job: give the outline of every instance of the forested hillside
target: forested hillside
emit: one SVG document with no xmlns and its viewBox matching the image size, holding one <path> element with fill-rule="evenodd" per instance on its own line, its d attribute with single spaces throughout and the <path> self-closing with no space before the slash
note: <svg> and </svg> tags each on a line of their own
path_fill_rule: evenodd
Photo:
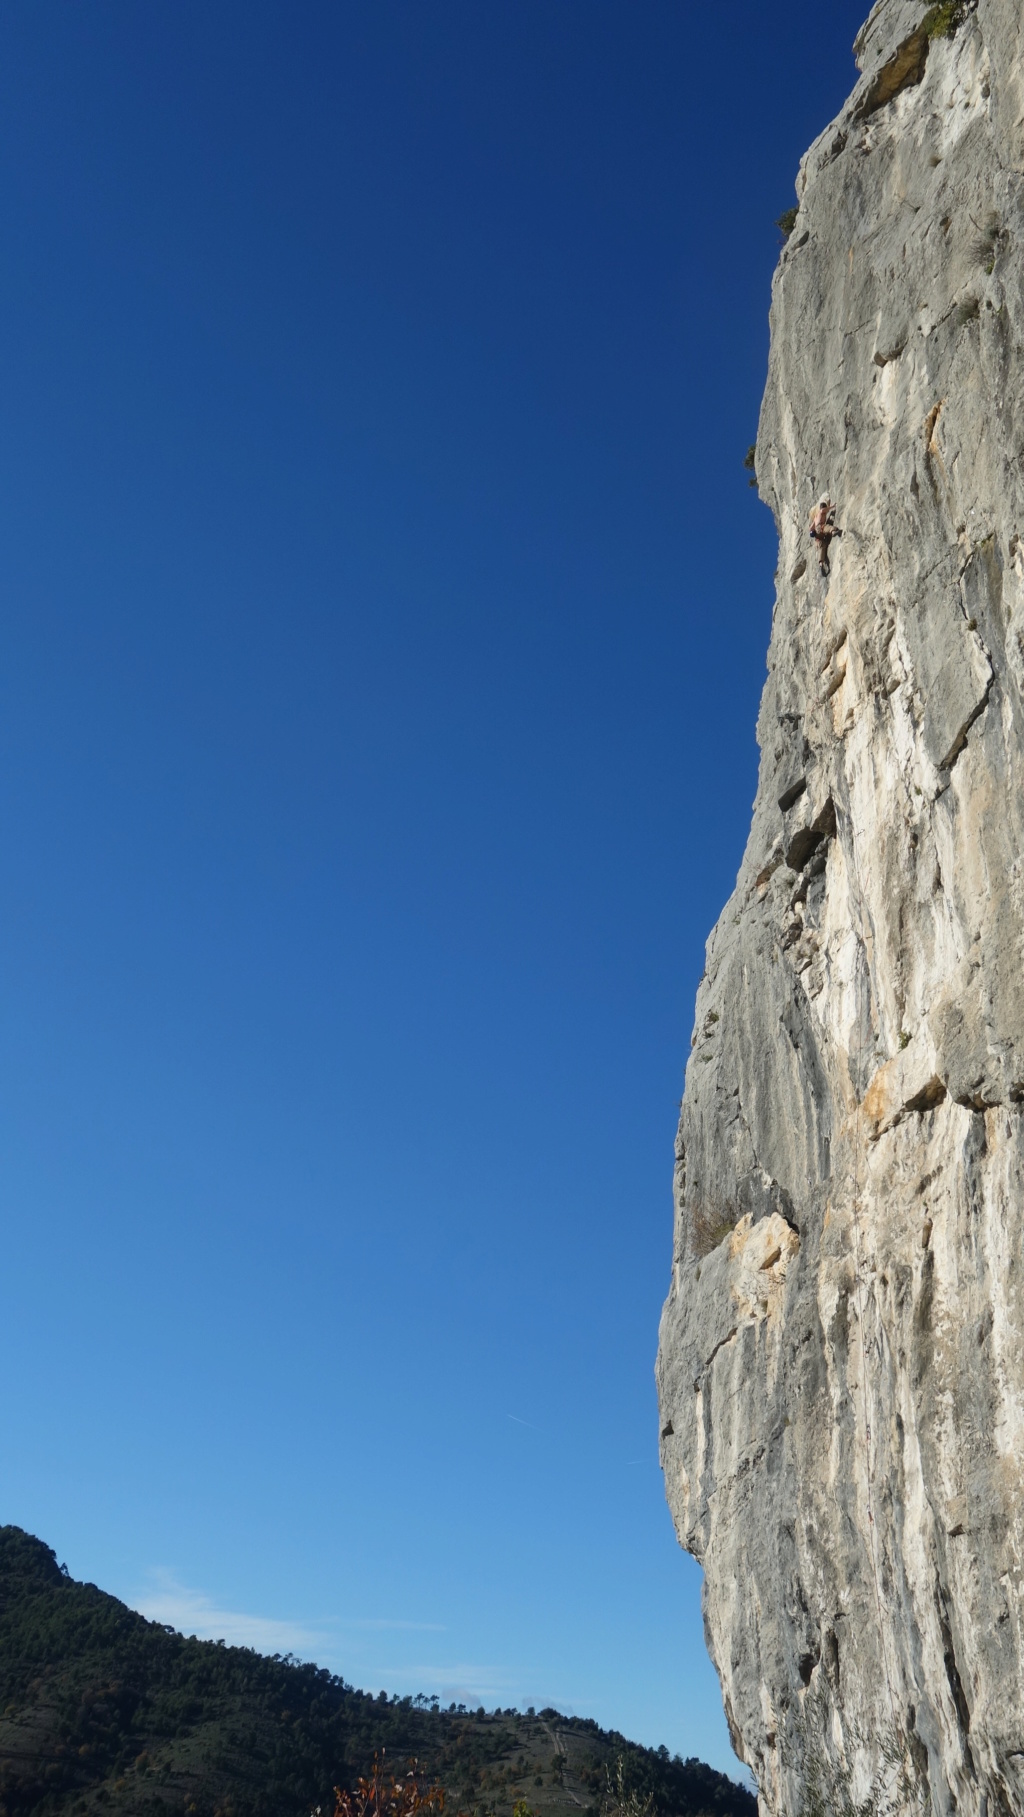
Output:
<svg viewBox="0 0 1024 1817">
<path fill-rule="evenodd" d="M 439 1710 L 422 1699 L 390 1699 L 357 1691 L 323 1669 L 212 1642 L 189 1639 L 142 1617 L 92 1585 L 77 1583 L 62 1571 L 51 1548 L 14 1526 L 0 1529 L 0 1817 L 53 1817 L 66 1813 L 132 1817 L 305 1817 L 317 1803 L 330 1810 L 333 1785 L 351 1786 L 381 1749 L 399 1772 L 415 1756 L 426 1776 L 446 1788 L 448 1812 L 478 1817 L 510 1817 L 514 1802 L 525 1801 L 538 1817 L 610 1817 L 625 1801 L 637 1813 L 650 1796 L 652 1817 L 754 1817 L 754 1800 L 730 1780 L 697 1761 L 681 1761 L 557 1712 Z"/>
</svg>

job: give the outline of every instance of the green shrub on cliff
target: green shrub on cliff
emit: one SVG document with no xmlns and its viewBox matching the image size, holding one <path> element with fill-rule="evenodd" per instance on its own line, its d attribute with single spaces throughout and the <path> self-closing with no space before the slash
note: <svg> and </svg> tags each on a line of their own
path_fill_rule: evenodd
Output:
<svg viewBox="0 0 1024 1817">
<path fill-rule="evenodd" d="M 927 11 L 920 27 L 930 39 L 951 38 L 969 14 L 975 10 L 975 0 L 938 0 Z"/>
</svg>

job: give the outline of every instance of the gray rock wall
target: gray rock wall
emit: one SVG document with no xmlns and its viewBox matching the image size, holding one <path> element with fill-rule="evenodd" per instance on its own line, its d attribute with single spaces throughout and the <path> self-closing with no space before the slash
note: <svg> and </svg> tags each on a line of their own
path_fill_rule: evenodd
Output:
<svg viewBox="0 0 1024 1817">
<path fill-rule="evenodd" d="M 757 445 L 757 482 L 777 521 L 780 549 L 769 671 L 759 716 L 760 777 L 751 830 L 735 891 L 708 943 L 679 1128 L 674 1262 L 658 1360 L 665 1484 L 680 1540 L 704 1564 L 706 1629 L 736 1747 L 758 1778 L 765 1812 L 1024 1812 L 1024 546 L 1024 25 L 1019 0 L 969 0 L 951 37 L 930 37 L 912 0 L 880 0 L 857 42 L 862 76 L 845 110 L 810 149 L 799 171 L 799 214 L 773 282 L 771 362 Z M 808 510 L 823 489 L 837 499 L 843 532 L 824 583 L 808 535 Z"/>
</svg>

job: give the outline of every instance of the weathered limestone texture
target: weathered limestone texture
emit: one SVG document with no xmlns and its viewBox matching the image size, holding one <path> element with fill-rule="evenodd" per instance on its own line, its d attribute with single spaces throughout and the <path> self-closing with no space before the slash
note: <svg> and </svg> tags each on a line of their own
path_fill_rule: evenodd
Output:
<svg viewBox="0 0 1024 1817">
<path fill-rule="evenodd" d="M 773 283 L 771 359 L 755 464 L 779 530 L 777 599 L 759 730 L 761 768 L 752 826 L 736 889 L 709 941 L 679 1129 L 674 1267 L 659 1350 L 663 1468 L 679 1539 L 704 1564 L 706 1627 L 737 1749 L 757 1776 L 765 1813 L 1024 1813 L 1024 546 L 1024 16 L 1020 0 L 979 0 L 929 13 L 906 0 L 881 0 L 857 41 L 861 78 L 845 110 L 808 152 L 798 177 L 799 214 Z M 830 581 L 820 579 L 807 513 L 823 490 L 839 502 Z"/>
</svg>

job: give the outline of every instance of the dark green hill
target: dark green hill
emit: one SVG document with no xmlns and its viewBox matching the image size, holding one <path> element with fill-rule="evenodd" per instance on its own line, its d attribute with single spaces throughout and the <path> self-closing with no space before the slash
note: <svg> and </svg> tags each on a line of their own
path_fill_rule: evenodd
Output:
<svg viewBox="0 0 1024 1817">
<path fill-rule="evenodd" d="M 539 1817 L 609 1817 L 619 1802 L 608 1795 L 608 1775 L 622 1758 L 624 1784 L 666 1817 L 755 1817 L 754 1799 L 730 1780 L 695 1760 L 683 1762 L 552 1710 L 534 1714 L 442 1711 L 417 1701 L 362 1694 L 323 1669 L 220 1644 L 189 1639 L 142 1617 L 96 1587 L 69 1579 L 47 1546 L 14 1526 L 0 1532 L 0 1817 L 54 1817 L 72 1813 L 103 1817 L 304 1817 L 317 1803 L 330 1810 L 332 1784 L 351 1785 L 381 1748 L 397 1770 L 415 1755 L 427 1775 L 446 1786 L 449 1811 L 465 1810 L 475 1817 L 510 1817 L 513 1801 L 524 1797 Z"/>
</svg>

